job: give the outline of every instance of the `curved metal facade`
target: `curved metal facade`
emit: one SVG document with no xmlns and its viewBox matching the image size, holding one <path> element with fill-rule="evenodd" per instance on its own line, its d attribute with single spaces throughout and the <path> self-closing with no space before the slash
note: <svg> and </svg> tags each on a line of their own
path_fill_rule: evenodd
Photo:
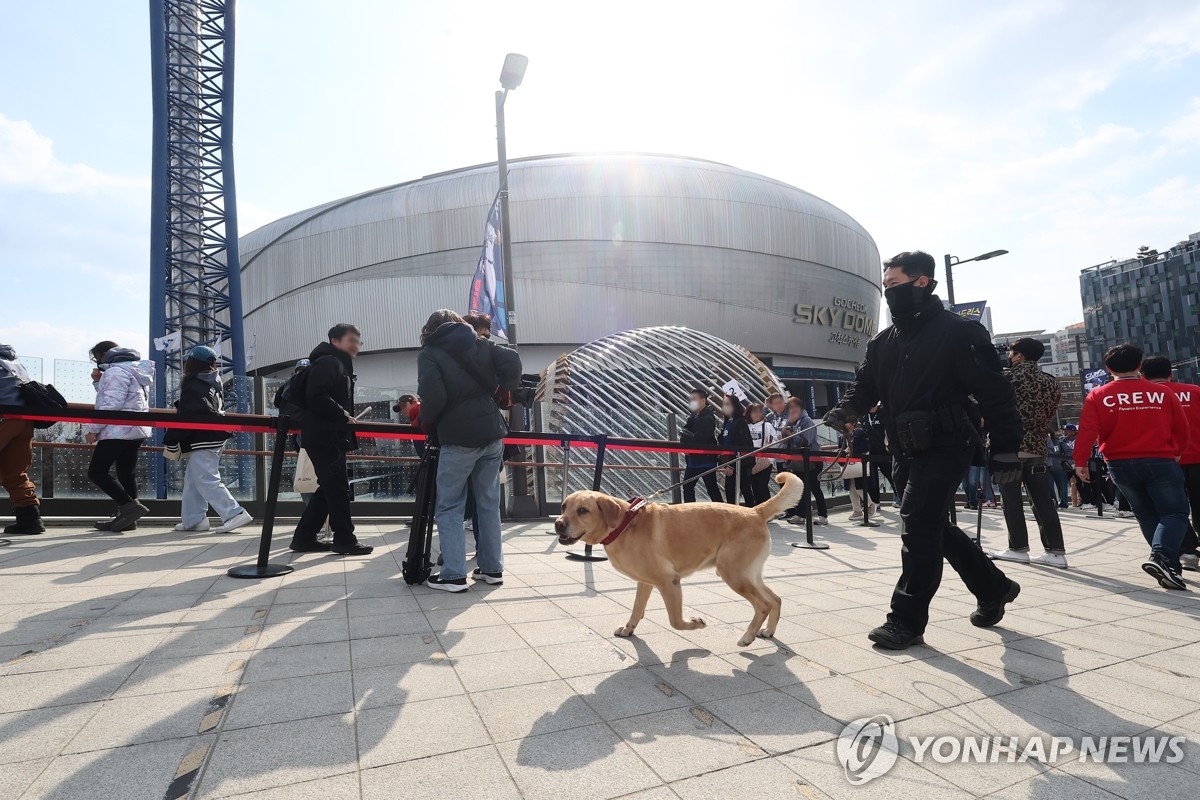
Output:
<svg viewBox="0 0 1200 800">
<path fill-rule="evenodd" d="M 762 402 L 770 393 L 787 391 L 770 369 L 746 349 L 700 331 L 666 326 L 630 330 L 604 337 L 560 357 L 543 372 L 538 394 L 542 407 L 544 429 L 548 432 L 674 440 L 667 418 L 674 414 L 679 424 L 688 416 L 689 392 L 694 388 L 705 388 L 718 403 L 722 385 L 735 378 L 752 402 Z M 668 467 L 669 457 L 661 453 L 630 451 L 608 451 L 604 463 L 618 468 L 605 470 L 604 491 L 626 497 L 644 496 L 672 483 L 670 472 L 645 469 L 623 469 L 619 467 Z M 568 492 L 591 487 L 590 478 L 583 469 L 570 471 Z M 561 463 L 561 451 L 549 447 L 545 454 L 548 461 Z M 578 459 L 594 459 L 594 452 L 588 451 Z M 558 496 L 554 488 L 548 489 L 549 497 Z"/>
<path fill-rule="evenodd" d="M 576 346 L 622 330 L 663 324 L 688 326 L 800 366 L 851 373 L 879 316 L 879 256 L 871 236 L 847 214 L 811 194 L 771 179 L 717 163 L 680 157 L 641 155 L 567 155 L 510 161 L 513 256 L 522 345 Z M 335 320 L 353 320 L 363 326 L 368 361 L 371 352 L 416 349 L 419 328 L 430 309 L 464 307 L 482 239 L 484 220 L 497 188 L 495 164 L 432 176 L 346 198 L 281 219 L 241 238 L 242 276 L 247 336 L 254 336 L 258 364 L 280 365 L 298 356 Z"/>
</svg>

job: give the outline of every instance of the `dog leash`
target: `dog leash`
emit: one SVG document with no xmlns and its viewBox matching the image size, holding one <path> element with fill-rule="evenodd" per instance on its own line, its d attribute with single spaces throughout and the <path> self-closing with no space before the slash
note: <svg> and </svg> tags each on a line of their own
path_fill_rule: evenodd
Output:
<svg viewBox="0 0 1200 800">
<path fill-rule="evenodd" d="M 800 435 L 818 429 L 824 422 L 818 422 L 806 428 L 794 432 L 759 448 L 737 456 L 726 462 L 688 479 L 679 481 L 648 495 L 643 498 L 635 498 L 629 502 L 640 501 L 644 504 L 657 497 L 665 494 L 687 483 L 698 480 L 736 463 L 741 460 L 755 455 L 766 450 L 774 448 L 780 443 Z"/>
</svg>

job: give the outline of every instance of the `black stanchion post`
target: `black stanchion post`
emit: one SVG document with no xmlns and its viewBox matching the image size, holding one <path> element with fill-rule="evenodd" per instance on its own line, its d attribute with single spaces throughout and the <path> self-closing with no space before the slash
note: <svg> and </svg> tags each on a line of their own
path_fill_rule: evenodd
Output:
<svg viewBox="0 0 1200 800">
<path fill-rule="evenodd" d="M 803 497 L 808 497 L 808 506 L 806 516 L 806 542 L 789 542 L 790 546 L 797 548 L 821 550 L 829 549 L 829 544 L 823 542 L 819 543 L 814 540 L 813 524 L 812 519 L 813 508 L 815 504 L 809 484 L 809 479 L 812 474 L 809 450 L 807 448 L 802 452 L 803 478 L 805 485 Z M 819 474 L 817 479 L 819 483 Z"/>
<path fill-rule="evenodd" d="M 608 438 L 606 434 L 602 434 L 596 437 L 597 451 L 592 487 L 592 491 L 601 491 L 604 461 Z M 583 554 L 568 551 L 565 557 L 569 560 L 592 562 L 606 561 L 608 557 L 594 555 L 592 545 L 586 544 Z"/>
<path fill-rule="evenodd" d="M 982 548 L 981 538 L 982 522 L 983 494 L 982 477 L 980 484 L 977 488 L 977 501 L 976 505 L 977 517 L 976 521 L 977 525 L 977 530 L 975 540 L 978 547 Z M 986 476 L 986 469 L 981 471 L 981 474 Z"/>
<path fill-rule="evenodd" d="M 862 480 L 863 487 L 861 500 L 863 511 L 863 519 L 859 526 L 864 527 L 879 527 L 881 523 L 871 520 L 869 505 L 870 505 L 870 498 L 869 494 L 874 464 L 869 455 L 863 457 L 864 474 Z"/>
<path fill-rule="evenodd" d="M 264 508 L 263 522 L 257 564 L 233 567 L 226 572 L 230 577 L 252 579 L 274 577 L 294 572 L 294 568 L 289 565 L 268 563 L 269 558 L 287 437 L 290 425 L 290 417 L 282 414 L 278 421 L 275 437 L 267 496 Z"/>
</svg>

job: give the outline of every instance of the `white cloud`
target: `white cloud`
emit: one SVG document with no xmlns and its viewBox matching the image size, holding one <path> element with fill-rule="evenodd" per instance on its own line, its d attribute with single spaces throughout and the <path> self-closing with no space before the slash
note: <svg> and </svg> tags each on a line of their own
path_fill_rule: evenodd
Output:
<svg viewBox="0 0 1200 800">
<path fill-rule="evenodd" d="M 107 174 L 84 164 L 70 164 L 60 161 L 54 154 L 53 140 L 37 132 L 29 122 L 9 119 L 0 114 L 0 187 L 11 189 L 24 189 L 52 193 L 94 193 L 105 189 L 143 187 L 146 182 Z"/>
<path fill-rule="evenodd" d="M 1190 112 L 1181 116 L 1162 130 L 1161 135 L 1169 141 L 1176 143 L 1200 143 L 1200 96 L 1192 99 Z"/>
<path fill-rule="evenodd" d="M 83 361 L 87 359 L 88 350 L 99 341 L 112 340 L 141 351 L 145 356 L 148 342 L 147 330 L 118 329 L 105 325 L 102 319 L 98 323 L 74 324 L 25 319 L 17 321 L 6 319 L 4 325 L 0 327 L 0 343 L 11 344 L 16 350 L 19 356 L 44 358 L 44 375 L 49 379 L 53 359 L 58 358 Z"/>
</svg>

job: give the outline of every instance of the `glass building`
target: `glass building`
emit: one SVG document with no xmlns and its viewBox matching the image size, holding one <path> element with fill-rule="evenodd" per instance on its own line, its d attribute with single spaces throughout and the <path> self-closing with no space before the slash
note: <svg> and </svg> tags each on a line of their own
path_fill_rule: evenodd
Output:
<svg viewBox="0 0 1200 800">
<path fill-rule="evenodd" d="M 1104 350 L 1123 342 L 1137 345 L 1148 355 L 1165 355 L 1174 363 L 1178 380 L 1196 383 L 1200 375 L 1197 365 L 1200 360 L 1200 233 L 1193 233 L 1188 239 L 1161 253 L 1150 252 L 1143 257 L 1106 263 L 1083 270 L 1080 279 L 1087 337 L 1083 341 L 1085 369 L 1102 366 Z"/>
</svg>

